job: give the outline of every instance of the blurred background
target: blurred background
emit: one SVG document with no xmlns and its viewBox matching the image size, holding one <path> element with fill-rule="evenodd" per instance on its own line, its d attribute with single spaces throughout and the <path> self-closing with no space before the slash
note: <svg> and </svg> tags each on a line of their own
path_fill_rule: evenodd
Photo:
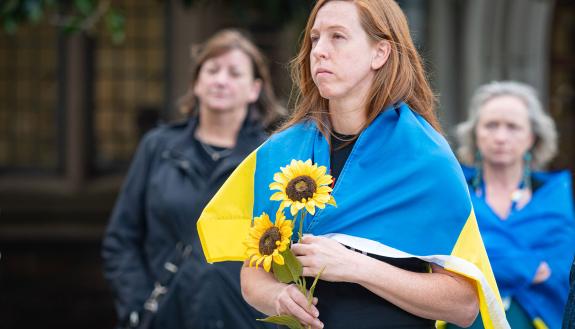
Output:
<svg viewBox="0 0 575 329">
<path fill-rule="evenodd" d="M 112 328 L 115 322 L 112 299 L 102 275 L 100 252 L 101 238 L 117 193 L 132 155 L 142 134 L 158 123 L 178 119 L 175 103 L 188 87 L 190 64 L 190 45 L 200 42 L 222 27 L 239 27 L 248 32 L 269 57 L 277 95 L 288 105 L 291 87 L 287 65 L 297 49 L 299 36 L 313 2 L 308 0 L 15 0 L 0 0 L 2 26 L 0 41 L 0 328 Z M 527 82 L 537 88 L 544 103 L 558 124 L 560 135 L 560 153 L 550 167 L 575 170 L 575 0 L 404 0 L 399 2 L 408 16 L 414 39 L 424 58 L 434 89 L 439 97 L 439 116 L 450 139 L 455 124 L 464 119 L 470 94 L 479 85 L 493 80 L 512 79 Z"/>
</svg>

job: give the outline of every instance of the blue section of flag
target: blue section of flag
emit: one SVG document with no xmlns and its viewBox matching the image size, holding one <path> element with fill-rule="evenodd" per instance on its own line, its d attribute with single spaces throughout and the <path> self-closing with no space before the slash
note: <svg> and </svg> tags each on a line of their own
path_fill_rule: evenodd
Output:
<svg viewBox="0 0 575 329">
<path fill-rule="evenodd" d="M 316 212 L 315 217 L 307 214 L 304 223 L 304 233 L 319 235 L 330 233 L 340 233 L 370 239 L 414 255 L 450 254 L 472 210 L 466 183 L 458 163 L 444 138 L 438 133 L 419 115 L 414 113 L 404 102 L 385 110 L 360 135 L 337 181 L 332 194 L 338 204 L 337 208 L 330 206 Z M 303 160 L 311 159 L 315 163 L 329 168 L 329 147 L 327 141 L 314 124 L 309 122 L 297 125 L 275 135 L 258 150 L 255 178 L 254 216 L 258 216 L 264 211 L 271 214 L 276 212 L 280 202 L 268 200 L 273 192 L 268 187 L 279 168 L 288 165 L 292 159 Z"/>
</svg>

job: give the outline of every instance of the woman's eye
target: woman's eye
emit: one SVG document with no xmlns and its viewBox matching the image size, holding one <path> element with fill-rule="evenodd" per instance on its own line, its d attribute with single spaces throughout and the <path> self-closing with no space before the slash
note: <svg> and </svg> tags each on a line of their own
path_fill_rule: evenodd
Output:
<svg viewBox="0 0 575 329">
<path fill-rule="evenodd" d="M 219 69 L 218 67 L 209 67 L 208 66 L 207 71 L 210 74 L 214 74 L 218 73 Z"/>
<path fill-rule="evenodd" d="M 312 36 L 310 37 L 311 41 L 312 44 L 316 44 L 319 39 L 319 37 L 317 36 Z"/>
<path fill-rule="evenodd" d="M 332 36 L 334 39 L 344 39 L 344 36 L 340 34 L 337 33 Z"/>
<path fill-rule="evenodd" d="M 496 129 L 498 125 L 496 125 L 498 124 L 493 122 L 489 122 L 485 124 L 485 128 L 490 129 Z"/>
<path fill-rule="evenodd" d="M 242 75 L 241 72 L 240 72 L 236 70 L 231 70 L 230 72 L 230 76 L 234 77 L 235 78 L 240 77 Z"/>
</svg>

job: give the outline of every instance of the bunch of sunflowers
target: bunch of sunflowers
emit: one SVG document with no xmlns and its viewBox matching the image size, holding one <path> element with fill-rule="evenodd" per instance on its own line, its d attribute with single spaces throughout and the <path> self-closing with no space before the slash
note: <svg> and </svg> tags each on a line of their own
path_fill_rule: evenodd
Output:
<svg viewBox="0 0 575 329">
<path fill-rule="evenodd" d="M 322 271 L 317 275 L 308 292 L 305 278 L 302 274 L 302 266 L 290 249 L 291 240 L 295 222 L 299 215 L 299 223 L 298 240 L 302 238 L 303 224 L 306 213 L 315 214 L 316 208 L 324 209 L 326 204 L 336 206 L 335 200 L 331 194 L 333 178 L 328 174 L 325 166 L 319 166 L 308 159 L 304 162 L 300 160 L 292 160 L 288 166 L 280 167 L 281 171 L 274 174 L 274 181 L 269 186 L 271 190 L 278 190 L 269 199 L 281 202 L 277 211 L 275 222 L 271 222 L 269 215 L 264 212 L 260 216 L 255 217 L 246 242 L 249 265 L 257 267 L 263 265 L 264 270 L 268 272 L 272 270 L 274 275 L 280 282 L 287 283 L 294 282 L 305 296 L 306 295 L 310 304 L 313 298 L 313 294 L 317 281 L 321 275 Z M 270 316 L 261 321 L 285 325 L 292 329 L 303 329 L 300 323 L 293 317 L 287 315 Z M 285 219 L 284 208 L 289 208 L 293 220 Z"/>
</svg>

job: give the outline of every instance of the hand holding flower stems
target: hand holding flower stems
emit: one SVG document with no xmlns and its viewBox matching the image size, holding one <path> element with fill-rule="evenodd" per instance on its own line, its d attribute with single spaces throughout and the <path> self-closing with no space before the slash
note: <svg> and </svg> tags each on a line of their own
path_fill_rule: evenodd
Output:
<svg viewBox="0 0 575 329">
<path fill-rule="evenodd" d="M 317 274 L 308 294 L 301 264 L 289 248 L 294 226 L 294 221 L 285 219 L 283 209 L 289 206 L 291 214 L 295 219 L 301 210 L 300 222 L 298 234 L 298 242 L 303 236 L 303 224 L 307 211 L 314 216 L 316 207 L 322 209 L 328 204 L 336 206 L 335 199 L 330 194 L 333 189 L 329 186 L 334 179 L 326 173 L 326 167 L 313 164 L 309 159 L 304 162 L 300 160 L 292 160 L 290 164 L 285 167 L 281 167 L 281 172 L 274 174 L 274 182 L 270 184 L 270 190 L 279 190 L 269 198 L 275 201 L 281 201 L 274 225 L 270 221 L 269 216 L 265 213 L 255 218 L 246 243 L 249 262 L 249 266 L 258 266 L 263 263 L 264 270 L 268 272 L 273 268 L 273 273 L 277 280 L 287 284 L 294 282 L 303 295 L 308 298 L 308 306 L 312 304 L 315 286 L 325 267 Z M 303 329 L 303 327 L 295 317 L 288 315 L 279 315 L 266 318 L 261 321 L 285 325 L 292 329 Z"/>
</svg>

